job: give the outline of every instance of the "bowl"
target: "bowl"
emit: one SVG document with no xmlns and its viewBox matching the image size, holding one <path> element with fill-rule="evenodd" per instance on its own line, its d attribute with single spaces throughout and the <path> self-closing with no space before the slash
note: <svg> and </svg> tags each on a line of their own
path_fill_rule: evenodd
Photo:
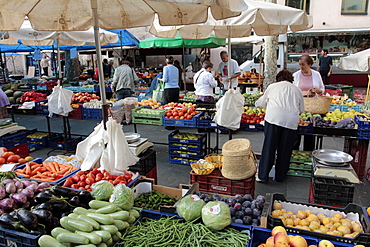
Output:
<svg viewBox="0 0 370 247">
<path fill-rule="evenodd" d="M 191 163 L 191 167 L 194 172 L 199 175 L 208 175 L 213 172 L 213 171 L 215 168 L 215 164 L 211 162 L 209 162 L 202 160 L 204 161 L 199 161 L 195 163 Z"/>
<path fill-rule="evenodd" d="M 205 160 L 209 162 L 214 163 L 215 167 L 215 168 L 219 168 L 222 167 L 223 161 L 223 155 L 221 154 L 210 154 L 205 156 Z"/>
</svg>

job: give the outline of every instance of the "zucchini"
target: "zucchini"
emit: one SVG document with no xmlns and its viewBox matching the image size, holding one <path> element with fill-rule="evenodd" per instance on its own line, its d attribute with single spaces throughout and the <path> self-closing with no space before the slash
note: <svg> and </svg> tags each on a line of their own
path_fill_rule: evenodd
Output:
<svg viewBox="0 0 370 247">
<path fill-rule="evenodd" d="M 75 213 L 71 213 L 67 216 L 72 218 L 76 218 L 80 215 Z"/>
<path fill-rule="evenodd" d="M 68 224 L 68 217 L 62 217 L 60 220 L 60 225 L 64 228 L 72 232 L 76 231 L 77 229 L 73 227 Z"/>
<path fill-rule="evenodd" d="M 60 242 L 71 243 L 79 244 L 83 244 L 85 245 L 89 243 L 89 239 L 86 237 L 78 234 L 72 233 L 61 233 L 57 236 L 57 240 Z"/>
<path fill-rule="evenodd" d="M 80 215 L 76 218 L 78 219 L 86 222 L 92 225 L 94 229 L 99 230 L 100 228 L 100 224 L 92 218 L 90 217 L 88 217 L 84 215 Z"/>
<path fill-rule="evenodd" d="M 89 213 L 85 216 L 93 218 L 96 221 L 102 224 L 107 225 L 113 224 L 113 218 L 111 216 L 102 214 L 93 213 Z"/>
<path fill-rule="evenodd" d="M 61 233 L 64 232 L 68 232 L 66 233 L 71 232 L 65 229 L 60 227 L 57 227 L 55 228 L 51 231 L 51 235 L 55 238 Z"/>
<path fill-rule="evenodd" d="M 73 213 L 80 215 L 86 215 L 89 211 L 86 209 L 82 207 L 76 207 L 73 211 Z"/>
<path fill-rule="evenodd" d="M 96 213 L 107 214 L 116 212 L 118 208 L 118 206 L 114 204 L 111 204 L 100 208 L 96 210 Z"/>
<path fill-rule="evenodd" d="M 104 243 L 99 243 L 101 244 L 97 245 L 97 247 L 109 247 Z"/>
<path fill-rule="evenodd" d="M 140 214 L 137 210 L 133 209 L 130 209 L 129 212 L 129 214 L 134 216 L 135 218 L 139 218 Z"/>
<path fill-rule="evenodd" d="M 117 233 L 112 236 L 113 242 L 115 242 L 115 243 L 119 241 L 121 239 L 122 235 L 119 231 Z"/>
<path fill-rule="evenodd" d="M 74 233 L 87 237 L 92 244 L 96 245 L 102 242 L 102 237 L 96 234 L 92 233 L 88 233 L 80 231 L 77 231 Z"/>
<path fill-rule="evenodd" d="M 90 232 L 96 234 L 102 237 L 102 241 L 104 242 L 108 241 L 111 237 L 111 234 L 109 232 L 100 230 L 101 231 L 96 231 Z"/>
<path fill-rule="evenodd" d="M 88 213 L 89 212 L 95 213 L 96 211 L 96 209 L 90 209 L 92 208 L 88 209 Z"/>
<path fill-rule="evenodd" d="M 129 224 L 133 224 L 136 220 L 136 219 L 133 215 L 129 215 L 128 219 L 126 220 Z"/>
<path fill-rule="evenodd" d="M 67 221 L 70 226 L 80 231 L 89 232 L 91 232 L 93 230 L 93 226 L 89 223 L 85 221 L 77 219 L 68 218 Z"/>
<path fill-rule="evenodd" d="M 101 230 L 109 232 L 111 235 L 116 234 L 118 232 L 118 228 L 114 225 L 101 225 Z"/>
<path fill-rule="evenodd" d="M 112 246 L 113 244 L 113 240 L 111 237 L 109 240 L 104 243 L 108 246 Z"/>
<path fill-rule="evenodd" d="M 38 239 L 38 243 L 40 247 L 66 247 L 54 238 L 49 235 L 43 235 Z"/>
<path fill-rule="evenodd" d="M 115 220 L 119 220 L 126 221 L 129 217 L 130 215 L 128 211 L 118 211 L 113 213 L 107 214 L 106 215 L 110 216 Z"/>
<path fill-rule="evenodd" d="M 96 247 L 96 245 L 92 244 L 89 244 L 85 245 L 75 245 L 75 247 Z"/>
<path fill-rule="evenodd" d="M 131 225 L 128 222 L 120 220 L 114 220 L 113 225 L 115 225 L 118 229 L 120 231 L 129 227 Z"/>
<path fill-rule="evenodd" d="M 98 209 L 112 204 L 112 203 L 104 201 L 95 200 L 91 200 L 89 203 L 90 208 L 94 209 Z"/>
</svg>

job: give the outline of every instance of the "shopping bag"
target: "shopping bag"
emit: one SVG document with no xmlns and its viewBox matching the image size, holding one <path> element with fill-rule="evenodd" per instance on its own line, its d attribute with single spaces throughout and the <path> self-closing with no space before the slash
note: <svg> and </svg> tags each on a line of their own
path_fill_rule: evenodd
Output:
<svg viewBox="0 0 370 247">
<path fill-rule="evenodd" d="M 219 125 L 232 130 L 236 130 L 240 128 L 241 117 L 244 105 L 244 96 L 237 90 L 229 89 L 221 99 L 216 103 L 216 107 L 217 111 L 214 117 L 213 121 Z"/>
<path fill-rule="evenodd" d="M 55 86 L 51 95 L 48 96 L 48 105 L 49 115 L 51 118 L 53 114 L 56 114 L 64 116 L 68 116 L 69 112 L 73 111 L 73 109 L 71 106 L 71 101 L 73 93 L 71 90 L 65 89 L 60 86 Z"/>
<path fill-rule="evenodd" d="M 158 101 L 156 102 L 161 101 L 161 103 L 164 99 L 164 89 L 165 85 L 163 81 L 160 81 L 160 83 L 158 83 L 156 90 L 153 90 L 153 97 L 152 95 L 153 100 Z"/>
</svg>

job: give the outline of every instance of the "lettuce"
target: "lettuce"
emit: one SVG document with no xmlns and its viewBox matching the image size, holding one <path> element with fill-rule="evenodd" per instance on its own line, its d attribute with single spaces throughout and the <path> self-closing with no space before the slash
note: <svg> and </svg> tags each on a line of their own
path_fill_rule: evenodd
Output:
<svg viewBox="0 0 370 247">
<path fill-rule="evenodd" d="M 92 195 L 96 200 L 100 200 L 105 201 L 109 200 L 109 199 L 113 192 L 114 186 L 109 182 L 105 180 L 102 180 L 92 185 Z"/>
<path fill-rule="evenodd" d="M 205 202 L 196 195 L 188 195 L 180 200 L 177 204 L 176 209 L 178 214 L 182 217 L 187 221 L 192 221 L 200 217 L 202 212 L 202 208 L 205 204 Z"/>
<path fill-rule="evenodd" d="M 110 202 L 117 205 L 118 206 L 124 210 L 128 210 L 132 208 L 134 203 L 134 192 L 128 187 L 124 184 L 117 184 L 114 188 L 113 193 L 110 198 L 109 201 Z"/>
<path fill-rule="evenodd" d="M 202 220 L 205 225 L 209 228 L 213 230 L 221 230 L 227 226 L 231 223 L 231 218 L 229 206 L 224 202 L 220 201 L 211 201 L 206 204 L 202 209 Z"/>
</svg>

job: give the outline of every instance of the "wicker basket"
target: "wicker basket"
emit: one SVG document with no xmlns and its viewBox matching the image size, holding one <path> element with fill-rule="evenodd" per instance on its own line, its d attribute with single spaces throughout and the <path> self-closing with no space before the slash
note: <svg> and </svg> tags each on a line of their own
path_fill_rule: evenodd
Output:
<svg viewBox="0 0 370 247">
<path fill-rule="evenodd" d="M 304 97 L 304 101 L 305 111 L 314 114 L 324 114 L 328 112 L 330 106 L 332 101 L 332 97 L 326 96 L 317 96 L 315 97 Z"/>
<path fill-rule="evenodd" d="M 222 167 L 223 161 L 223 155 L 221 154 L 208 154 L 210 155 L 206 155 L 204 159 L 209 162 L 214 163 L 215 167 L 216 168 L 218 168 Z"/>
<path fill-rule="evenodd" d="M 211 162 L 201 162 L 199 161 L 195 163 L 191 163 L 191 167 L 194 172 L 199 175 L 207 175 L 211 173 L 212 173 L 215 168 L 215 164 Z"/>
</svg>

